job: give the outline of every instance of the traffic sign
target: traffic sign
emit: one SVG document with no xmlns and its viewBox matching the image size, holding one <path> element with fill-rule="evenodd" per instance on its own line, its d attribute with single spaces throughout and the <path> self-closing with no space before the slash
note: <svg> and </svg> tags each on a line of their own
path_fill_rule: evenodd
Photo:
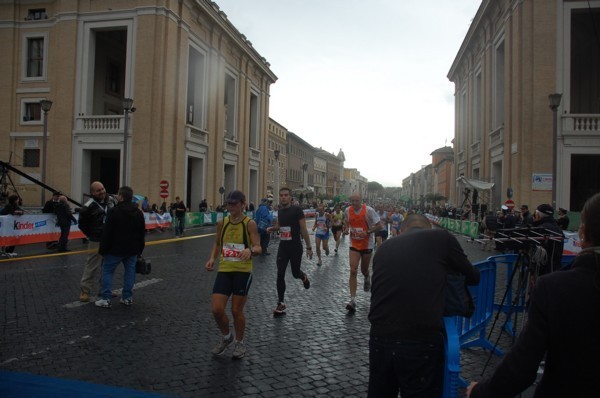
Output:
<svg viewBox="0 0 600 398">
<path fill-rule="evenodd" d="M 169 184 L 167 180 L 161 180 L 159 186 L 162 189 L 166 190 L 169 186 Z"/>
<path fill-rule="evenodd" d="M 162 189 L 159 195 L 160 195 L 160 197 L 164 199 L 168 197 L 169 196 L 169 192 L 165 189 Z"/>
<path fill-rule="evenodd" d="M 515 206 L 515 204 L 513 200 L 511 199 L 507 199 L 509 200 L 506 200 L 504 204 L 510 209 L 512 210 Z"/>
</svg>

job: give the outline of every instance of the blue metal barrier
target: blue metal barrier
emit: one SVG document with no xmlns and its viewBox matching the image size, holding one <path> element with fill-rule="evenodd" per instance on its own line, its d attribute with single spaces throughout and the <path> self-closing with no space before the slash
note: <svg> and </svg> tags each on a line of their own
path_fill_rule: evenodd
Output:
<svg viewBox="0 0 600 398">
<path fill-rule="evenodd" d="M 468 387 L 468 381 L 460 377 L 460 348 L 479 347 L 492 351 L 498 355 L 503 355 L 502 351 L 493 345 L 486 337 L 487 328 L 494 312 L 500 311 L 508 314 L 511 306 L 512 288 L 510 281 L 513 269 L 517 260 L 517 254 L 508 254 L 504 255 L 493 256 L 484 261 L 472 264 L 480 270 L 480 285 L 468 287 L 473 297 L 476 307 L 474 314 L 471 318 L 457 317 L 444 317 L 444 324 L 446 332 L 445 347 L 446 357 L 444 379 L 444 398 L 454 398 L 458 396 L 458 387 Z M 501 305 L 495 298 L 497 269 L 500 264 L 506 266 L 506 281 L 508 302 Z M 570 264 L 576 255 L 563 255 L 561 262 L 563 266 Z M 525 310 L 525 305 L 520 305 L 512 308 L 512 312 Z M 509 329 L 512 333 L 512 324 Z"/>
<path fill-rule="evenodd" d="M 502 312 L 508 316 L 515 313 L 522 313 L 525 309 L 526 296 L 519 297 L 518 302 L 513 304 L 513 288 L 512 277 L 513 271 L 518 272 L 514 268 L 518 259 L 518 254 L 503 254 L 505 255 L 490 256 L 487 260 L 493 261 L 496 266 L 505 266 L 505 291 L 503 295 L 505 297 L 504 302 L 498 301 L 494 302 L 494 310 Z M 571 263 L 575 257 L 575 255 L 563 255 L 561 259 L 561 264 L 563 267 Z M 507 319 L 504 328 L 512 337 L 514 334 L 513 325 L 511 320 Z M 527 268 L 528 264 L 522 264 Z"/>
<path fill-rule="evenodd" d="M 486 328 L 493 315 L 496 277 L 496 267 L 492 261 L 486 260 L 472 264 L 480 271 L 480 284 L 468 287 L 475 303 L 475 311 L 471 318 L 457 317 L 444 317 L 446 332 L 446 365 L 444 379 L 444 397 L 457 397 L 457 386 L 466 387 L 469 383 L 460 376 L 460 356 L 459 352 L 461 348 L 476 347 L 492 350 L 497 354 L 502 355 L 501 351 L 494 347 L 492 343 L 486 339 Z"/>
</svg>

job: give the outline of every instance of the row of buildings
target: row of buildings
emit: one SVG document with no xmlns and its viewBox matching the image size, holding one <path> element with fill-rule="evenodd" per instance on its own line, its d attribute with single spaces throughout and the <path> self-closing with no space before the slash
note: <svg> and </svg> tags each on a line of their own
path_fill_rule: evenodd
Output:
<svg viewBox="0 0 600 398">
<path fill-rule="evenodd" d="M 277 79 L 267 60 L 256 51 L 249 40 L 234 27 L 216 3 L 209 0 L 183 0 L 175 2 L 155 0 L 114 0 L 40 1 L 0 1 L 0 88 L 6 97 L 0 104 L 0 158 L 77 200 L 83 200 L 91 181 L 100 180 L 114 193 L 119 185 L 128 184 L 154 202 L 180 195 L 193 209 L 204 197 L 213 205 L 221 202 L 225 192 L 242 188 L 253 202 L 284 185 L 305 196 L 330 197 L 366 190 L 367 182 L 356 169 L 346 169 L 343 151 L 335 154 L 313 146 L 269 117 L 270 87 Z M 590 194 L 600 191 L 600 8 L 600 0 L 483 0 L 447 74 L 455 86 L 455 136 L 452 147 L 439 148 L 432 153 L 432 163 L 405 178 L 398 196 L 419 204 L 426 197 L 444 196 L 454 206 L 476 199 L 490 208 L 497 208 L 510 197 L 517 203 L 551 203 L 577 212 Z M 14 175 L 12 181 L 28 205 L 42 203 L 44 196 L 37 185 Z M 2 185 L 9 181 L 2 172 Z"/>
<path fill-rule="evenodd" d="M 446 196 L 451 204 L 457 206 L 474 200 L 490 208 L 498 208 L 510 198 L 514 202 L 531 204 L 550 203 L 574 211 L 580 211 L 586 199 L 600 190 L 600 1 L 554 0 L 483 0 L 450 68 L 447 78 L 455 84 L 455 135 L 452 148 L 442 148 L 432 153 L 432 163 L 413 173 L 403 181 L 402 193 L 417 201 L 431 193 Z"/>
<path fill-rule="evenodd" d="M 92 181 L 101 180 L 109 192 L 116 192 L 120 185 L 131 185 L 136 192 L 149 197 L 151 202 L 170 201 L 179 195 L 193 210 L 204 197 L 213 205 L 222 203 L 223 195 L 234 189 L 241 189 L 255 202 L 284 185 L 306 197 L 330 197 L 366 189 L 366 181 L 356 169 L 345 169 L 343 151 L 336 154 L 314 147 L 269 117 L 270 87 L 277 79 L 266 59 L 255 50 L 250 41 L 234 27 L 216 3 L 209 0 L 164 1 L 160 0 L 115 0 L 39 1 L 0 1 L 0 89 L 6 97 L 0 104 L 0 159 L 78 201 L 83 201 Z M 28 179 L 15 175 L 9 179 L 3 171 L 4 193 L 13 183 L 27 205 L 40 205 L 50 195 Z"/>
</svg>

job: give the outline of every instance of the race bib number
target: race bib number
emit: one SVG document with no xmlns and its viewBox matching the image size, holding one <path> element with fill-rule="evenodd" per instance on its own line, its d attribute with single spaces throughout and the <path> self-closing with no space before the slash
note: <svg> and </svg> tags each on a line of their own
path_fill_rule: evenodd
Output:
<svg viewBox="0 0 600 398">
<path fill-rule="evenodd" d="M 245 249 L 244 244 L 234 243 L 224 243 L 222 250 L 222 256 L 224 260 L 229 261 L 241 261 L 241 256 L 244 249 Z"/>
<path fill-rule="evenodd" d="M 363 228 L 351 228 L 350 233 L 350 235 L 351 239 L 360 240 L 362 240 L 368 237 L 365 232 Z"/>
<path fill-rule="evenodd" d="M 280 230 L 280 240 L 292 240 L 292 238 L 291 227 L 287 226 L 285 227 L 281 227 Z"/>
</svg>

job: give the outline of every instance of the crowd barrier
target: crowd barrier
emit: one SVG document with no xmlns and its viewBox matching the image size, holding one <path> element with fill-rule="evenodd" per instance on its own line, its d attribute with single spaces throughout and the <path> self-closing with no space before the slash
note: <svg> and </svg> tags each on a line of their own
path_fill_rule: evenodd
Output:
<svg viewBox="0 0 600 398">
<path fill-rule="evenodd" d="M 444 317 L 446 332 L 446 363 L 444 379 L 444 397 L 457 397 L 457 387 L 467 387 L 467 381 L 460 377 L 460 348 L 481 347 L 488 350 L 492 350 L 499 355 L 504 354 L 499 350 L 494 348 L 492 343 L 486 338 L 486 329 L 493 315 L 496 277 L 496 268 L 493 261 L 487 260 L 472 264 L 480 271 L 480 281 L 478 285 L 468 287 L 475 304 L 475 311 L 471 318 L 458 317 Z"/>
<path fill-rule="evenodd" d="M 20 216 L 0 216 L 0 246 L 16 246 L 35 243 L 54 241 L 58 240 L 60 233 L 60 228 L 56 226 L 56 216 L 49 213 L 47 214 L 28 214 Z M 185 227 L 197 227 L 207 225 L 215 225 L 229 213 L 225 212 L 186 212 L 185 219 Z M 159 228 L 168 228 L 172 226 L 172 218 L 169 213 L 161 214 L 153 212 L 144 212 L 147 231 Z M 78 225 L 72 224 L 69 236 L 69 240 L 85 238 L 83 232 L 79 230 Z M 253 219 L 254 212 L 245 212 L 246 215 Z M 278 212 L 272 212 L 273 217 L 275 220 Z M 74 217 L 78 220 L 79 213 L 75 213 Z"/>
<path fill-rule="evenodd" d="M 526 296 L 522 295 L 515 300 L 513 296 L 513 287 L 519 288 L 515 285 L 518 281 L 518 275 L 512 273 L 519 271 L 515 267 L 518 260 L 518 254 L 503 254 L 487 258 L 495 263 L 496 267 L 501 266 L 505 269 L 504 273 L 505 277 L 504 283 L 505 289 L 501 301 L 494 302 L 494 310 L 503 313 L 507 316 L 517 313 L 522 313 L 525 309 Z M 572 254 L 564 254 L 561 259 L 561 265 L 565 266 L 571 263 L 576 256 Z M 511 318 L 506 320 L 504 328 L 511 336 L 514 335 L 514 329 Z M 526 261 L 528 257 L 523 257 L 521 261 Z M 524 262 L 523 266 L 527 268 L 528 264 Z"/>
<path fill-rule="evenodd" d="M 487 339 L 487 328 L 494 314 L 502 313 L 506 315 L 525 311 L 524 297 L 514 307 L 511 302 L 513 293 L 512 273 L 515 268 L 518 255 L 514 254 L 506 255 L 492 256 L 485 260 L 472 264 L 480 270 L 480 285 L 468 287 L 473 297 L 476 308 L 472 318 L 456 317 L 445 317 L 444 322 L 446 333 L 445 349 L 446 353 L 446 360 L 444 378 L 444 398 L 454 398 L 458 396 L 458 387 L 467 387 L 469 382 L 460 376 L 460 348 L 481 347 L 500 356 L 504 353 Z M 504 267 L 505 280 L 503 281 L 506 288 L 502 295 L 509 299 L 505 302 L 499 302 L 496 298 L 496 285 L 497 273 L 500 267 Z M 576 255 L 563 255 L 561 262 L 563 266 L 570 264 Z M 506 319 L 505 329 L 512 335 L 513 331 L 510 319 Z"/>
<path fill-rule="evenodd" d="M 5 216 L 0 216 L 0 246 L 16 246 L 35 243 L 49 242 L 58 240 L 60 236 L 60 229 L 56 224 L 56 216 L 53 214 L 27 214 L 18 216 L 9 215 Z M 149 230 L 168 227 L 171 225 L 171 218 L 168 213 L 163 215 L 156 213 L 144 213 L 146 229 Z M 79 230 L 78 224 L 72 224 L 70 230 L 69 239 L 80 239 L 85 237 L 82 231 Z M 79 214 L 75 213 L 74 217 L 78 221 Z"/>
<path fill-rule="evenodd" d="M 479 230 L 481 223 L 463 220 L 458 220 L 426 214 L 427 218 L 434 224 L 455 233 L 467 236 L 474 239 L 478 239 L 481 235 Z M 575 254 L 581 251 L 581 243 L 577 232 L 563 231 L 565 237 L 563 254 Z"/>
</svg>

